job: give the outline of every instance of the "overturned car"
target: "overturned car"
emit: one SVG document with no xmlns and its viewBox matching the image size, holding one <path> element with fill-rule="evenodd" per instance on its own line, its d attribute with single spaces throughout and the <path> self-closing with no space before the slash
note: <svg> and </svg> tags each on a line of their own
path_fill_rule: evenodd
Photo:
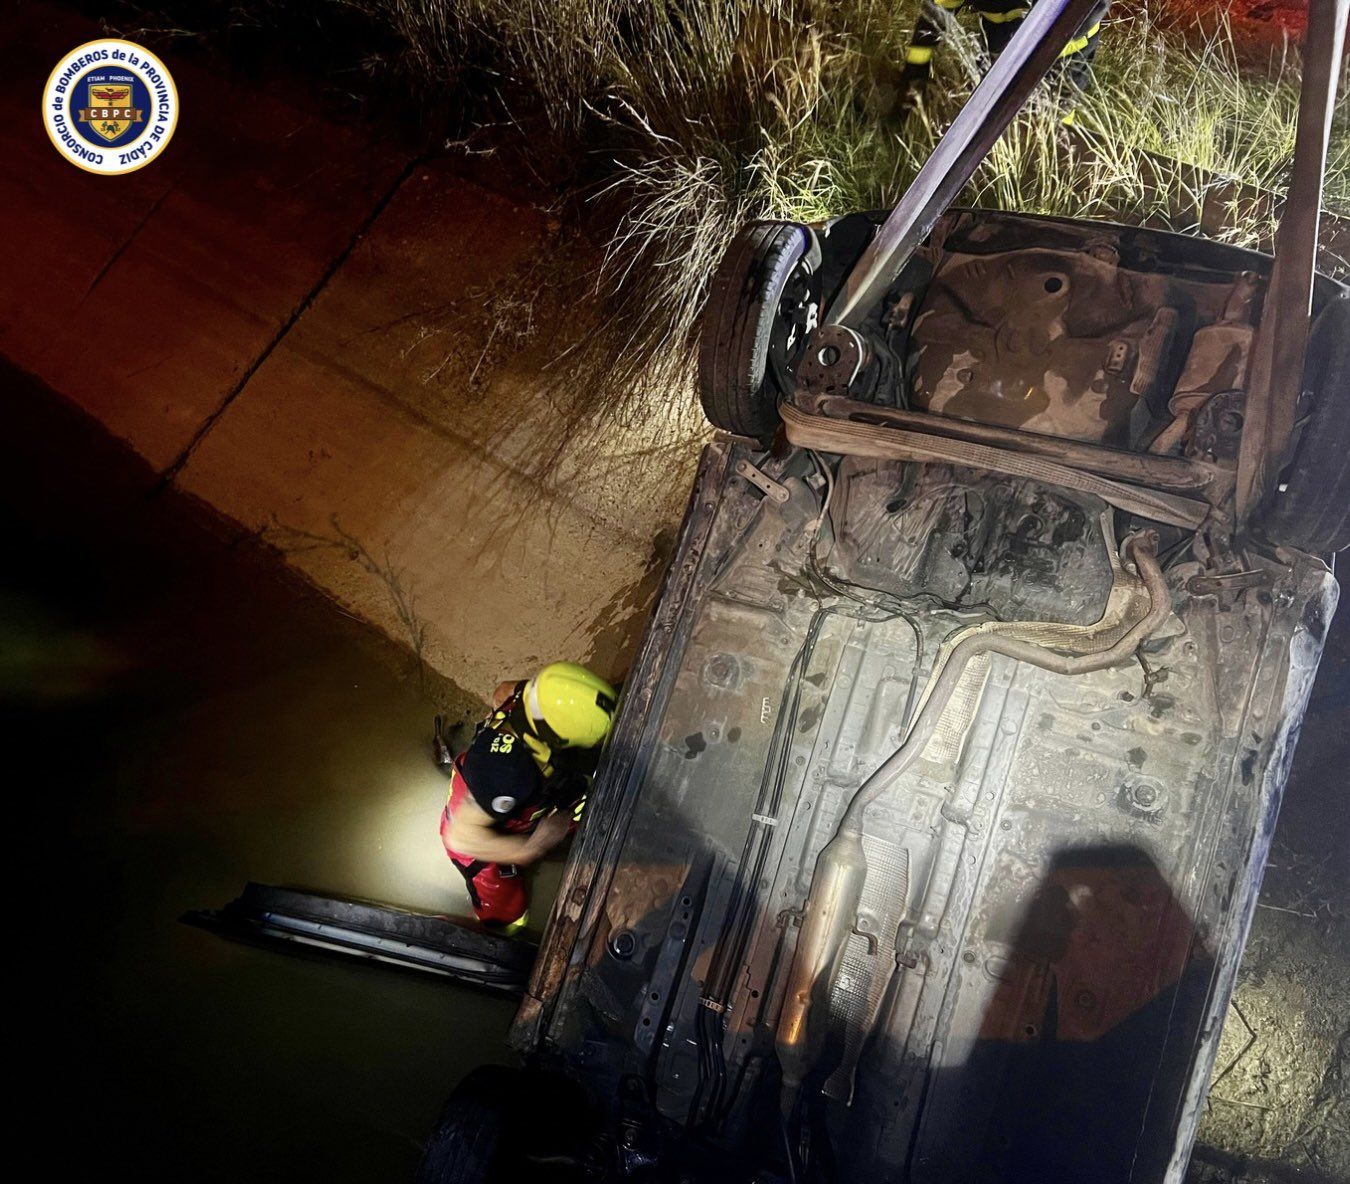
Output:
<svg viewBox="0 0 1350 1184">
<path fill-rule="evenodd" d="M 700 364 L 704 405 L 724 436 L 706 450 L 667 580 L 651 620 L 512 1035 L 529 1068 L 479 1070 L 452 1097 L 422 1168 L 422 1179 L 846 1180 L 1112 1182 L 1182 1179 L 1301 718 L 1337 595 L 1328 557 L 1350 541 L 1350 293 L 1314 273 L 1295 226 L 1272 258 L 1151 230 L 945 207 L 1075 25 L 1082 3 L 1042 0 L 895 212 L 844 217 L 821 227 L 758 223 L 738 236 L 714 280 Z M 549 1120 L 526 1132 L 509 1120 L 526 1092 Z M 1286 228 L 1306 200 L 1297 165 Z M 1317 56 L 1310 53 L 1304 105 L 1316 99 Z"/>
</svg>

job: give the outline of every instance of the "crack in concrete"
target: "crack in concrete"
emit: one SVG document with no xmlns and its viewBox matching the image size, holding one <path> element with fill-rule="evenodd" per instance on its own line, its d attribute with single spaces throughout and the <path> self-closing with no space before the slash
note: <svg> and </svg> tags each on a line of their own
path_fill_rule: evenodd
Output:
<svg viewBox="0 0 1350 1184">
<path fill-rule="evenodd" d="M 124 240 L 112 253 L 91 281 L 80 299 L 80 305 L 84 303 L 117 262 L 137 239 L 145 227 L 167 199 L 178 187 L 187 169 L 182 169 L 175 177 L 168 187 L 156 198 Z"/>
<path fill-rule="evenodd" d="M 426 158 L 424 152 L 410 158 L 394 180 L 353 231 L 348 240 L 329 262 L 316 282 L 288 315 L 273 336 L 226 393 L 218 407 L 204 419 L 175 459 L 163 470 L 155 484 L 151 494 L 158 494 L 172 485 L 192 456 L 230 406 L 319 296 L 417 168 Z"/>
</svg>

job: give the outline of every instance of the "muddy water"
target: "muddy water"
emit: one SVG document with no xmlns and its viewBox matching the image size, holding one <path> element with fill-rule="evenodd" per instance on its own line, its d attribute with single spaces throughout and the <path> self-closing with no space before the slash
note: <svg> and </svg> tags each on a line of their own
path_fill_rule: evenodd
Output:
<svg viewBox="0 0 1350 1184">
<path fill-rule="evenodd" d="M 11 1070 L 57 1133 L 63 1162 L 126 1163 L 140 1180 L 406 1180 L 444 1094 L 464 1071 L 483 1060 L 510 1060 L 502 1042 L 513 1004 L 432 980 L 279 955 L 231 944 L 177 922 L 184 909 L 223 904 L 249 879 L 306 885 L 444 911 L 466 911 L 466 901 L 439 848 L 435 820 L 446 786 L 427 755 L 432 702 L 472 712 L 473 702 L 452 688 L 424 683 L 402 655 L 318 598 L 285 581 L 247 545 L 232 542 L 177 496 L 148 496 L 138 468 L 43 394 L 0 373 L 0 506 L 6 542 L 0 618 L 0 692 L 7 720 L 11 980 L 24 1000 L 9 1020 L 42 1038 L 32 1060 Z"/>
</svg>

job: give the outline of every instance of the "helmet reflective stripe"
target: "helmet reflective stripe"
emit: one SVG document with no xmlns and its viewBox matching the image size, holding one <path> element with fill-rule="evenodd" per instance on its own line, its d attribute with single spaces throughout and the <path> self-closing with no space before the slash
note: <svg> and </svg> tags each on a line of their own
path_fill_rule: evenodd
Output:
<svg viewBox="0 0 1350 1184">
<path fill-rule="evenodd" d="M 543 712 L 540 706 L 537 679 L 532 679 L 527 682 L 524 695 L 527 715 L 532 722 L 539 722 L 544 720 Z"/>
<path fill-rule="evenodd" d="M 558 662 L 546 666 L 527 683 L 523 697 L 526 716 L 533 731 L 554 748 L 580 747 L 587 748 L 599 745 L 608 735 L 616 700 L 616 693 L 609 684 L 587 669 L 574 663 Z"/>
</svg>

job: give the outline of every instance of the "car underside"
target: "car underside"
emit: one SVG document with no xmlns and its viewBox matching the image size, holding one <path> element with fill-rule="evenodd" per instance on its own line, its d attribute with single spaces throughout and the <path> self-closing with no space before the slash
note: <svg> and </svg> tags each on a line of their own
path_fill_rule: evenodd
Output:
<svg viewBox="0 0 1350 1184">
<path fill-rule="evenodd" d="M 788 444 L 768 453 L 731 441 L 707 449 L 671 573 L 632 676 L 588 825 L 574 854 L 516 1032 L 517 1044 L 587 1082 L 625 1132 L 627 1171 L 716 1151 L 844 1179 L 1155 1181 L 1182 1172 L 1256 894 L 1290 755 L 1337 592 L 1321 557 L 1232 529 L 1231 506 L 1244 387 L 1269 259 L 1154 232 L 964 210 L 947 215 L 878 308 L 866 355 L 844 359 L 846 382 L 798 363 Z M 1138 460 L 1148 473 L 1104 489 L 917 456 L 834 454 L 799 440 L 866 423 L 874 436 L 941 414 L 940 442 L 989 447 L 1038 464 L 1066 441 L 1078 475 Z M 925 714 L 938 721 L 905 766 L 863 805 L 860 854 L 830 884 L 847 906 L 812 913 L 825 853 L 851 807 Z M 846 269 L 871 227 L 845 220 L 823 230 L 820 273 Z M 1152 623 L 1122 662 L 1093 663 L 1152 614 Z M 1173 520 L 1134 498 L 1150 474 Z M 1342 296 L 1324 283 L 1318 302 L 1340 316 Z M 963 640 L 1003 639 L 963 658 Z"/>
<path fill-rule="evenodd" d="M 712 281 L 700 352 L 699 394 L 720 438 L 706 448 L 674 557 L 637 658 L 512 1036 L 533 1067 L 583 1090 L 587 1149 L 564 1156 L 576 1179 L 1147 1183 L 1183 1179 L 1295 742 L 1338 592 L 1328 558 L 1350 542 L 1350 438 L 1339 403 L 1350 389 L 1350 292 L 1313 272 L 1317 211 L 1347 0 L 1317 0 L 1310 46 L 1278 259 L 1150 229 L 949 207 L 975 167 L 1087 16 L 1092 0 L 1038 2 L 891 213 L 847 215 L 820 226 L 756 222 L 737 235 Z M 459 1131 L 453 1099 L 434 1149 L 468 1146 Z M 445 1170 L 433 1150 L 424 1180 L 484 1178 Z M 512 1144 L 515 1168 L 548 1158 Z"/>
</svg>

